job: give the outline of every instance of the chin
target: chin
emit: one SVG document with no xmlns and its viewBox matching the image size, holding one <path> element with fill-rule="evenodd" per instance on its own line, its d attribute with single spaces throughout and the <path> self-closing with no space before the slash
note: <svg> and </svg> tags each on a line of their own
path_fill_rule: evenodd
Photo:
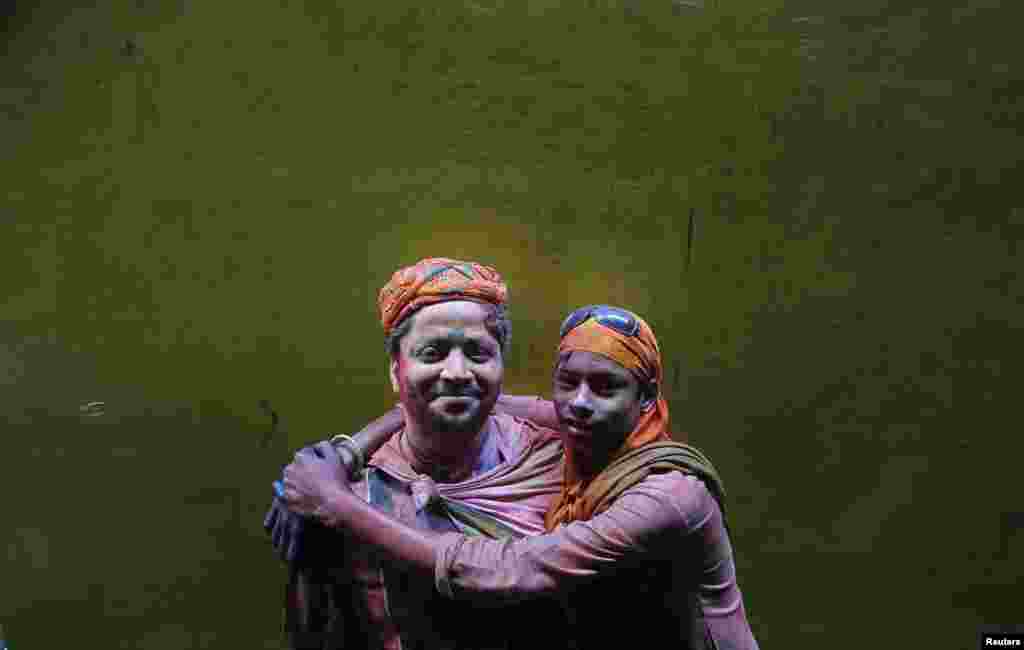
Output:
<svg viewBox="0 0 1024 650">
<path fill-rule="evenodd" d="M 475 432 L 481 428 L 483 418 L 479 417 L 479 410 L 474 408 L 460 414 L 436 413 L 434 419 L 438 429 L 443 431 L 462 432 Z"/>
</svg>

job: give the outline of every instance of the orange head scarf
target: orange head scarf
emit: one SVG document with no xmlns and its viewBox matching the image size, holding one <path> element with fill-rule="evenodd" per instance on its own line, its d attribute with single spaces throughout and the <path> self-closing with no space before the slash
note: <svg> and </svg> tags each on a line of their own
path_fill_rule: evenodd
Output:
<svg viewBox="0 0 1024 650">
<path fill-rule="evenodd" d="M 445 258 L 427 258 L 395 272 L 390 280 L 380 291 L 378 297 L 378 307 L 383 328 L 386 336 L 404 318 L 421 307 L 442 302 L 456 300 L 466 300 L 503 306 L 507 299 L 507 287 L 496 269 L 481 264 Z"/>
<path fill-rule="evenodd" d="M 637 315 L 633 314 L 639 324 L 638 336 L 628 336 L 602 325 L 590 318 L 567 333 L 560 343 L 558 350 L 559 360 L 566 352 L 583 351 L 602 355 L 628 369 L 642 382 L 656 384 L 658 389 L 657 399 L 640 418 L 636 426 L 610 460 L 612 462 L 633 450 L 653 442 L 671 440 L 668 432 L 669 420 L 668 404 L 661 394 L 663 374 L 662 361 L 657 340 L 648 324 Z M 571 448 L 566 445 L 565 454 L 564 477 L 562 492 L 549 513 L 549 522 L 559 520 L 578 518 L 573 510 L 580 496 L 590 483 L 579 476 Z"/>
</svg>

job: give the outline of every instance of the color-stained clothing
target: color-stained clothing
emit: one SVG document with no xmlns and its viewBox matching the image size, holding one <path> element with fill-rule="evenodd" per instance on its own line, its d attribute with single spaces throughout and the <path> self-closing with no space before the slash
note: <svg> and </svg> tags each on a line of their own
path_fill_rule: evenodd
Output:
<svg viewBox="0 0 1024 650">
<path fill-rule="evenodd" d="M 329 577 L 311 590 L 300 584 L 293 585 L 293 599 L 318 599 L 315 608 L 326 615 L 308 635 L 313 641 L 309 648 L 357 650 L 482 650 L 537 647 L 532 631 L 509 621 L 527 619 L 547 622 L 546 627 L 564 627 L 564 616 L 554 601 L 523 604 L 511 609 L 482 609 L 471 603 L 453 601 L 437 593 L 430 575 L 416 575 L 396 567 L 373 549 L 348 539 L 344 530 L 322 530 L 334 536 L 330 550 L 318 544 L 317 567 Z M 353 491 L 379 510 L 387 513 L 409 526 L 425 530 L 512 539 L 543 533 L 544 515 L 560 484 L 561 443 L 556 433 L 510 416 L 495 414 L 489 418 L 472 476 L 458 483 L 437 483 L 416 473 L 401 452 L 400 432 L 370 459 L 364 478 L 352 485 Z M 298 602 L 296 610 L 310 612 L 312 602 Z"/>
<path fill-rule="evenodd" d="M 482 605 L 514 602 L 543 595 L 560 599 L 569 615 L 576 648 L 604 647 L 608 639 L 619 638 L 623 629 L 642 630 L 645 639 L 659 639 L 657 646 L 701 650 L 757 650 L 758 646 L 750 630 L 737 582 L 731 545 L 718 502 L 696 476 L 675 471 L 651 475 L 622 494 L 605 510 L 588 521 L 573 521 L 541 536 L 502 542 L 445 533 L 435 567 L 436 589 L 452 598 Z"/>
<path fill-rule="evenodd" d="M 371 457 L 368 465 L 377 468 L 415 491 L 430 495 L 460 528 L 466 525 L 473 527 L 480 515 L 499 525 L 512 536 L 534 535 L 543 532 L 544 513 L 559 489 L 561 476 L 562 443 L 556 431 L 539 427 L 530 422 L 502 414 L 492 414 L 487 421 L 483 443 L 477 453 L 478 458 L 471 476 L 457 483 L 436 483 L 418 473 L 402 451 L 401 431 Z M 483 531 L 471 531 L 467 534 L 478 534 Z"/>
</svg>

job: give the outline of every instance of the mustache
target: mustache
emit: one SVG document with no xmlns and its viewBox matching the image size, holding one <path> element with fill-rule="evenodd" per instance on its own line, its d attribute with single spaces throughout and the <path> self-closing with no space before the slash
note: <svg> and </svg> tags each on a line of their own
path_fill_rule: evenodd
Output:
<svg viewBox="0 0 1024 650">
<path fill-rule="evenodd" d="M 479 389 L 471 386 L 444 386 L 431 392 L 430 400 L 446 397 L 450 397 L 454 398 L 461 397 L 480 398 L 483 393 Z"/>
</svg>

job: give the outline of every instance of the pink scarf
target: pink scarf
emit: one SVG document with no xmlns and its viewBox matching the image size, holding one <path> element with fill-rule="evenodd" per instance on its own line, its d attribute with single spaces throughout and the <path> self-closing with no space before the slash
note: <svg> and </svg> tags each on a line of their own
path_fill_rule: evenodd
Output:
<svg viewBox="0 0 1024 650">
<path fill-rule="evenodd" d="M 557 433 L 504 414 L 494 414 L 489 418 L 488 425 L 506 462 L 486 472 L 457 483 L 436 483 L 416 472 L 399 448 L 400 432 L 371 457 L 368 465 L 378 468 L 394 478 L 409 484 L 418 505 L 434 499 L 444 503 L 459 526 L 467 525 L 491 537 L 486 520 L 492 520 L 496 529 L 510 532 L 516 536 L 536 535 L 544 532 L 544 516 L 561 487 L 562 444 Z"/>
</svg>

